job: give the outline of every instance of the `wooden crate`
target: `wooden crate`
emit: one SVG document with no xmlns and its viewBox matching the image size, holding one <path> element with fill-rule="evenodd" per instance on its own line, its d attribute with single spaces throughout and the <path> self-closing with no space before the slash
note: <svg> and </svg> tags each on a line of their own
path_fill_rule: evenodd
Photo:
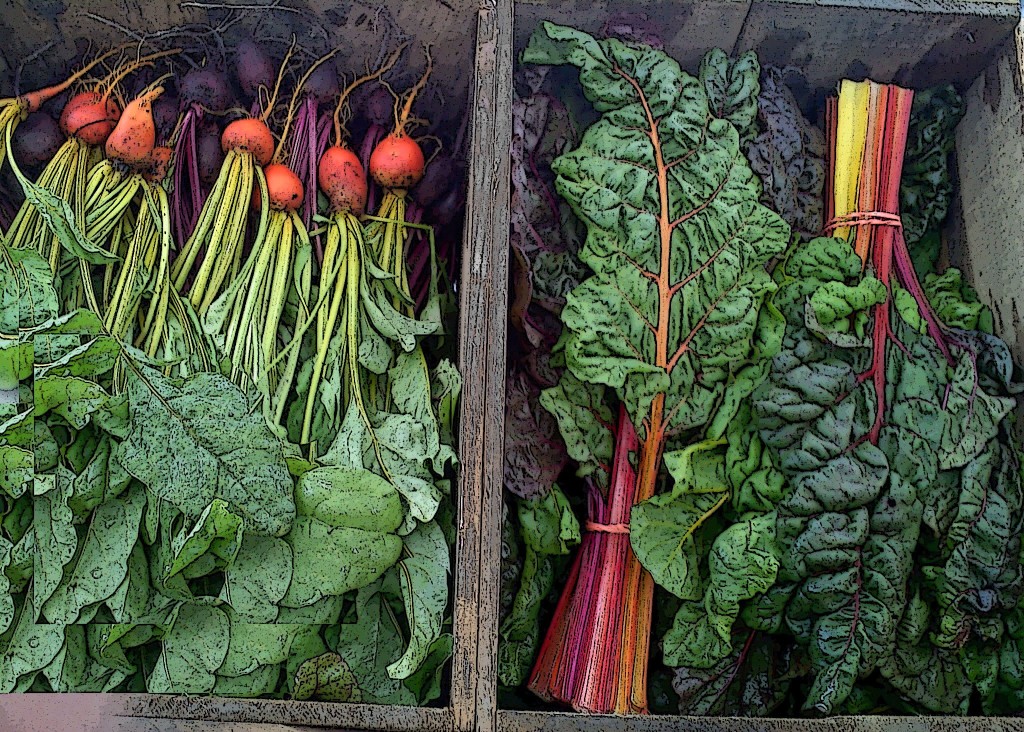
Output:
<svg viewBox="0 0 1024 732">
<path fill-rule="evenodd" d="M 1024 218 L 1024 29 L 1017 0 L 969 2 L 946 0 L 711 0 L 707 2 L 603 0 L 597 3 L 518 0 L 515 5 L 516 58 L 542 19 L 569 24 L 595 33 L 611 15 L 625 11 L 647 12 L 666 44 L 666 51 L 692 72 L 707 49 L 716 45 L 734 53 L 756 50 L 762 64 L 799 67 L 808 83 L 797 95 L 802 104 L 816 108 L 841 78 L 865 78 L 917 87 L 952 82 L 965 97 L 967 112 L 956 134 L 959 194 L 948 223 L 949 262 L 963 269 L 995 316 L 997 329 L 1020 362 L 1024 362 L 1024 246 L 1016 229 Z M 1024 730 L 1024 718 L 852 717 L 816 720 L 696 718 L 660 715 L 625 717 L 498 709 L 498 732 L 823 732 L 930 732 Z M 491 648 L 497 643 L 494 636 L 480 640 Z M 496 500 L 491 509 L 498 513 L 502 506 Z"/>
<path fill-rule="evenodd" d="M 493 397 L 504 392 L 509 176 L 508 150 L 511 141 L 512 5 L 492 0 L 384 0 L 229 0 L 222 2 L 143 3 L 139 0 L 2 0 L 0 34 L 7 40 L 0 52 L 0 89 L 10 91 L 19 65 L 41 48 L 45 62 L 24 64 L 21 89 L 52 83 L 53 69 L 62 69 L 87 44 L 102 47 L 125 41 L 125 33 L 146 34 L 188 22 L 202 22 L 231 5 L 282 5 L 287 9 L 262 11 L 272 18 L 274 36 L 285 37 L 301 24 L 287 8 L 301 8 L 340 49 L 349 69 L 359 69 L 381 51 L 381 40 L 370 27 L 376 8 L 384 6 L 411 43 L 403 70 L 396 70 L 396 87 L 411 85 L 423 70 L 422 45 L 430 42 L 434 50 L 434 81 L 445 99 L 423 97 L 431 121 L 455 129 L 470 106 L 469 179 L 460 280 L 459 369 L 463 376 L 460 423 L 457 533 L 453 596 L 455 636 L 450 685 L 445 692 L 446 706 L 434 708 L 135 694 L 115 695 L 12 695 L 0 700 L 0 732 L 38 728 L 74 730 L 235 730 L 271 732 L 315 728 L 444 732 L 493 726 L 493 654 L 478 639 L 496 634 L 497 576 L 481 578 L 500 562 L 496 545 L 489 540 L 499 532 L 499 517 L 490 507 L 500 500 L 502 401 Z M 53 708 L 63 709 L 63 726 L 53 724 Z M 478 704 L 490 710 L 481 717 Z"/>
<path fill-rule="evenodd" d="M 797 65 L 808 72 L 808 98 L 822 96 L 843 76 L 867 76 L 909 85 L 956 81 L 969 105 L 957 139 L 961 193 L 950 220 L 951 261 L 964 269 L 996 315 L 998 327 L 1019 360 L 1024 360 L 1024 334 L 1020 321 L 1024 298 L 1024 249 L 1013 232 L 1024 211 L 1024 46 L 1015 30 L 1021 15 L 1018 0 L 596 0 L 387 0 L 406 32 L 446 50 L 437 77 L 446 79 L 450 109 L 473 105 L 470 182 L 460 287 L 460 368 L 466 381 L 462 395 L 458 530 L 455 570 L 455 648 L 447 707 L 422 709 L 368 705 L 113 694 L 102 706 L 103 730 L 236 730 L 247 732 L 295 732 L 317 728 L 441 732 L 573 732 L 607 732 L 689 730 L 705 732 L 943 732 L 957 730 L 1024 730 L 1024 719 L 846 718 L 825 721 L 705 719 L 660 716 L 624 718 L 498 709 L 496 666 L 498 628 L 503 422 L 507 298 L 509 169 L 513 60 L 541 19 L 571 23 L 594 33 L 616 11 L 643 9 L 658 18 L 670 53 L 691 70 L 707 48 L 717 45 L 733 52 L 756 49 L 764 63 Z M 138 0 L 12 0 L 0 15 L 0 31 L 10 42 L 0 53 L 0 77 L 11 78 L 17 62 L 48 38 L 114 38 L 117 32 L 57 12 L 66 6 L 115 16 L 124 26 L 143 31 L 178 22 L 178 3 L 142 8 Z M 346 0 L 308 0 L 334 34 L 355 39 L 360 31 L 338 24 L 338 12 L 356 5 Z M 0 723 L 5 709 L 24 702 L 9 698 L 0 702 Z M 20 31 L 40 26 L 34 40 Z M 76 700 L 65 696 L 69 711 Z"/>
</svg>

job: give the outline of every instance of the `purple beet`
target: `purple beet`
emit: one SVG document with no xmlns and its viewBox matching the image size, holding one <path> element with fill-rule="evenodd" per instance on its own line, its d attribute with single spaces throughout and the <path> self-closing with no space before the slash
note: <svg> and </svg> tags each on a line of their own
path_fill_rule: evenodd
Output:
<svg viewBox="0 0 1024 732">
<path fill-rule="evenodd" d="M 226 110 L 232 103 L 231 94 L 227 79 L 223 72 L 209 68 L 197 68 L 188 72 L 183 78 L 180 85 L 179 95 L 181 104 L 186 107 L 194 102 L 212 111 L 219 112 Z"/>
<path fill-rule="evenodd" d="M 365 98 L 362 108 L 363 115 L 371 124 L 389 128 L 394 127 L 394 109 L 395 99 L 385 87 L 378 85 Z"/>
<path fill-rule="evenodd" d="M 44 112 L 33 112 L 16 128 L 12 142 L 12 153 L 19 164 L 32 168 L 46 164 L 52 158 L 63 143 L 65 139 L 53 117 Z"/>
<path fill-rule="evenodd" d="M 154 103 L 152 109 L 157 131 L 157 138 L 160 140 L 166 140 L 171 136 L 177 123 L 179 112 L 179 100 L 173 95 L 164 94 Z"/>
<path fill-rule="evenodd" d="M 277 74 L 273 61 L 263 48 L 254 41 L 247 39 L 238 44 L 236 49 L 235 68 L 235 73 L 242 91 L 251 99 L 255 99 L 261 86 L 269 89 L 273 88 Z"/>
<path fill-rule="evenodd" d="M 304 92 L 312 96 L 321 105 L 333 104 L 337 99 L 340 93 L 338 78 L 338 69 L 331 59 L 322 64 L 311 74 L 304 87 Z"/>
<path fill-rule="evenodd" d="M 423 208 L 430 208 L 436 202 L 444 196 L 458 179 L 459 171 L 451 155 L 445 152 L 440 152 L 427 166 L 422 179 L 411 191 L 412 196 Z"/>
<path fill-rule="evenodd" d="M 204 124 L 197 133 L 197 152 L 199 176 L 202 183 L 208 186 L 213 184 L 219 174 L 224 158 L 217 127 L 212 124 Z"/>
</svg>

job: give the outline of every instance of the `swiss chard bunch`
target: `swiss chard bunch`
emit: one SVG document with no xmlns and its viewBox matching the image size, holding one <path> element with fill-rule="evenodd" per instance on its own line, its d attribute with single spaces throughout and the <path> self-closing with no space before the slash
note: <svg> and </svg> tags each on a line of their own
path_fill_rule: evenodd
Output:
<svg viewBox="0 0 1024 732">
<path fill-rule="evenodd" d="M 871 439 L 876 407 L 874 381 L 858 378 L 872 363 L 871 307 L 887 297 L 886 285 L 861 270 L 861 261 L 845 241 L 821 237 L 797 248 L 776 274 L 780 287 L 776 300 L 788 323 L 782 350 L 775 358 L 770 379 L 755 395 L 756 424 L 789 484 L 776 513 L 777 538 L 782 553 L 777 584 L 750 607 L 745 619 L 758 630 L 792 635 L 808 652 L 814 678 L 806 706 L 827 713 L 841 710 L 859 680 L 879 673 L 910 709 L 966 714 L 973 694 L 979 694 L 985 714 L 1010 711 L 1002 680 L 1016 675 L 1011 656 L 1020 653 L 1016 610 L 1024 583 L 1021 567 L 1022 482 L 1019 444 L 1012 439 L 1012 413 L 1019 387 L 1011 381 L 1012 363 L 1006 345 L 990 335 L 952 328 L 951 360 L 938 348 L 909 293 L 893 283 L 892 345 L 884 381 L 887 407 L 877 441 Z M 938 315 L 956 321 L 954 309 L 939 307 Z"/>
<path fill-rule="evenodd" d="M 590 575 L 600 588 L 590 601 L 578 600 L 583 624 L 593 617 L 593 630 L 563 638 L 557 615 L 530 684 L 537 693 L 570 701 L 581 710 L 626 712 L 646 710 L 646 678 L 654 581 L 685 597 L 693 595 L 699 557 L 691 537 L 729 498 L 707 490 L 690 459 L 706 440 L 717 441 L 764 370 L 760 339 L 762 302 L 775 288 L 763 265 L 785 249 L 790 232 L 784 221 L 759 203 L 760 189 L 740 145 L 753 136 L 759 70 L 752 54 L 731 63 L 721 51 L 708 55 L 697 78 L 686 73 L 663 52 L 613 39 L 599 41 L 576 30 L 545 23 L 524 54 L 528 63 L 577 65 L 584 92 L 602 117 L 587 129 L 578 147 L 553 161 L 557 189 L 588 228 L 580 260 L 594 272 L 569 294 L 561 316 L 565 329 L 560 345 L 567 368 L 558 387 L 545 393 L 545 406 L 556 415 L 571 455 L 586 468 L 595 462 L 613 465 L 610 485 L 591 507 L 595 531 L 621 534 L 622 518 L 629 524 L 629 541 L 620 549 L 617 536 L 595 544 L 598 559 L 583 558 L 578 591 L 571 580 L 565 595 L 589 596 Z M 619 445 L 611 462 L 609 424 L 594 407 L 614 395 L 622 403 L 624 421 L 615 432 Z M 569 653 L 580 670 L 577 681 L 564 680 L 550 669 Z M 663 464 L 676 480 L 674 489 L 651 500 L 662 484 Z M 779 318 L 768 316 L 767 331 L 778 330 Z M 639 448 L 629 456 L 634 429 Z"/>
</svg>

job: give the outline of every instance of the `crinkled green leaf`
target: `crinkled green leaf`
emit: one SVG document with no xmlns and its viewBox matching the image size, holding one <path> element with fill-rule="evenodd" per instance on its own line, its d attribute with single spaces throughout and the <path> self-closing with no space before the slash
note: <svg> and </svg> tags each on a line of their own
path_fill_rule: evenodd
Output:
<svg viewBox="0 0 1024 732">
<path fill-rule="evenodd" d="M 13 544 L 0 534 L 0 637 L 6 633 L 14 620 L 15 614 L 15 607 L 11 589 L 11 583 L 6 573 L 11 561 L 11 556 Z"/>
<path fill-rule="evenodd" d="M 710 668 L 732 651 L 733 624 L 740 610 L 740 603 L 768 590 L 775 581 L 779 563 L 775 539 L 776 516 L 773 512 L 728 527 L 715 539 L 708 557 L 709 569 L 709 585 L 701 602 L 686 602 L 678 612 L 672 628 L 662 641 L 666 665 Z"/>
<path fill-rule="evenodd" d="M 570 293 L 561 317 L 566 328 L 565 357 L 568 368 L 582 381 L 614 387 L 625 402 L 642 440 L 653 399 L 664 394 L 667 431 L 680 434 L 706 424 L 731 374 L 748 360 L 762 298 L 776 288 L 762 265 L 785 249 L 790 233 L 784 221 L 758 203 L 760 187 L 739 149 L 739 133 L 728 121 L 708 118 L 714 113 L 702 82 L 682 71 L 674 60 L 650 47 L 630 47 L 615 39 L 599 40 L 572 29 L 545 23 L 542 30 L 554 43 L 533 44 L 524 52 L 524 62 L 577 65 L 585 93 L 603 116 L 586 130 L 579 147 L 553 161 L 557 189 L 587 226 L 587 239 L 579 257 L 595 273 Z M 660 188 L 657 165 L 665 165 Z"/>
<path fill-rule="evenodd" d="M 524 540 L 527 546 L 542 554 L 555 555 L 566 554 L 581 541 L 580 526 L 565 495 L 557 485 L 553 485 L 547 494 L 532 500 L 519 500 L 518 515 Z"/>
<path fill-rule="evenodd" d="M 528 545 L 525 551 L 521 576 L 511 611 L 500 626 L 500 640 L 497 664 L 499 681 L 505 686 L 518 687 L 524 684 L 535 660 L 540 641 L 541 631 L 539 616 L 542 603 L 554 588 L 555 568 L 550 555 L 543 554 Z"/>
<path fill-rule="evenodd" d="M 579 465 L 577 473 L 580 477 L 592 477 L 600 486 L 607 486 L 613 451 L 613 414 L 605 402 L 603 389 L 591 387 L 580 382 L 570 371 L 565 371 L 557 385 L 542 392 L 539 403 L 555 417 L 568 453 Z"/>
<path fill-rule="evenodd" d="M 266 426 L 262 414 L 250 410 L 243 394 L 227 378 L 211 373 L 196 374 L 179 387 L 150 370 L 128 380 L 129 409 L 135 429 L 121 445 L 117 458 L 127 471 L 144 483 L 152 493 L 182 510 L 189 518 L 197 518 L 215 498 L 221 498 L 244 519 L 246 531 L 279 537 L 288 532 L 294 517 L 290 478 L 280 443 Z"/>
<path fill-rule="evenodd" d="M 757 133 L 755 122 L 758 110 L 758 99 L 761 89 L 759 79 L 761 69 L 755 52 L 749 51 L 736 58 L 730 58 L 724 50 L 716 48 L 708 52 L 702 60 L 699 71 L 699 77 L 707 94 L 711 111 L 716 117 L 729 121 L 739 133 L 741 145 L 748 143 Z"/>
</svg>

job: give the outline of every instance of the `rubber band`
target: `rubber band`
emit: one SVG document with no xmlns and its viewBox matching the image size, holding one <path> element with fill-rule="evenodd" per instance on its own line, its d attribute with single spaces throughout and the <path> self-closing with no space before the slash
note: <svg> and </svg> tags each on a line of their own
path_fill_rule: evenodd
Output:
<svg viewBox="0 0 1024 732">
<path fill-rule="evenodd" d="M 590 532 L 605 533 L 609 534 L 626 535 L 630 534 L 629 524 L 625 523 L 613 524 L 602 524 L 587 520 L 585 524 L 585 529 Z"/>
<path fill-rule="evenodd" d="M 833 218 L 822 232 L 826 234 L 838 228 L 865 225 L 876 225 L 893 226 L 902 229 L 902 218 L 898 215 L 885 212 L 876 211 L 872 212 L 853 212 L 846 215 Z"/>
</svg>

